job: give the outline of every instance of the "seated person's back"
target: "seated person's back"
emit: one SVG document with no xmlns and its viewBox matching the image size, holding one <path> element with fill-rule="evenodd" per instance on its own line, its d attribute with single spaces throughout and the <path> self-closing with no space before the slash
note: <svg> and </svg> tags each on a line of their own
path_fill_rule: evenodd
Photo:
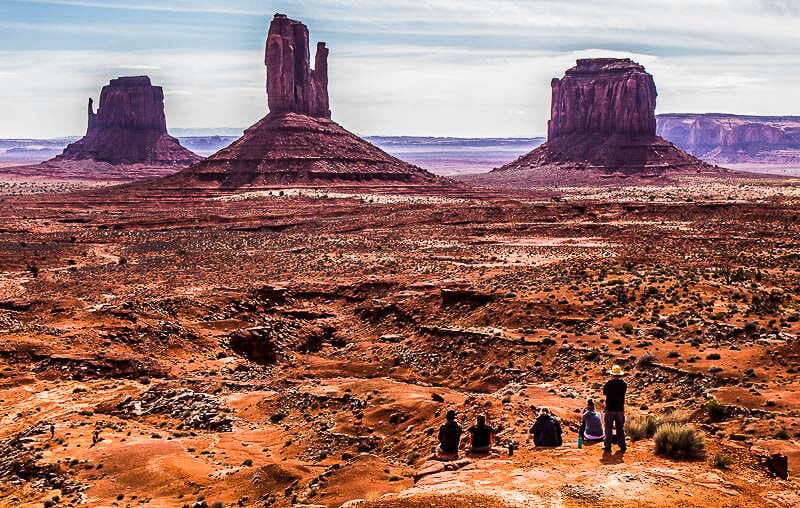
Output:
<svg viewBox="0 0 800 508">
<path fill-rule="evenodd" d="M 583 412 L 581 426 L 579 434 L 588 440 L 599 440 L 604 438 L 602 419 L 600 413 L 596 411 L 593 400 L 589 400 L 586 407 Z"/>
<path fill-rule="evenodd" d="M 539 415 L 530 430 L 533 435 L 534 442 L 536 446 L 549 447 L 556 447 L 562 445 L 562 431 L 559 420 L 551 414 L 547 408 L 542 408 Z"/>
<path fill-rule="evenodd" d="M 440 427 L 438 436 L 439 442 L 439 447 L 442 453 L 449 454 L 457 454 L 460 441 L 460 438 L 463 431 L 459 423 L 455 421 L 455 411 L 448 411 L 446 419 L 448 420 Z"/>
<path fill-rule="evenodd" d="M 473 450 L 486 451 L 490 450 L 492 445 L 492 436 L 495 434 L 494 429 L 486 425 L 485 420 L 485 416 L 482 415 L 477 417 L 477 423 L 468 429 L 471 436 L 471 447 Z"/>
</svg>

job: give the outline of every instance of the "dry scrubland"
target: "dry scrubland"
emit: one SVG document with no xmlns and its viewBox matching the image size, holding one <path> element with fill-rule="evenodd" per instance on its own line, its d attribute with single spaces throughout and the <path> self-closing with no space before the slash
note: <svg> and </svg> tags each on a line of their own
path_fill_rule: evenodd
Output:
<svg viewBox="0 0 800 508">
<path fill-rule="evenodd" d="M 532 191 L 511 196 L 471 191 L 445 197 L 345 190 L 325 194 L 309 191 L 253 192 L 244 199 L 217 194 L 182 195 L 130 188 L 87 190 L 77 194 L 3 195 L 0 214 L 0 505 L 202 506 L 213 503 L 286 507 L 298 502 L 336 507 L 353 499 L 366 499 L 368 507 L 432 506 L 651 505 L 797 506 L 800 457 L 800 305 L 800 198 L 786 180 L 690 181 L 681 185 Z M 629 372 L 629 412 L 641 431 L 625 455 L 603 456 L 599 445 L 576 449 L 579 411 L 586 397 L 598 397 L 606 369 L 617 361 Z M 458 409 L 463 423 L 482 413 L 522 446 L 512 458 L 505 454 L 419 475 L 434 444 L 434 432 L 449 407 Z M 689 426 L 704 444 L 701 457 L 678 459 L 656 455 L 656 427 Z M 539 406 L 548 406 L 565 422 L 565 447 L 533 451 L 525 434 Z M 772 478 L 752 455 L 753 446 L 789 455 L 790 480 Z"/>
</svg>

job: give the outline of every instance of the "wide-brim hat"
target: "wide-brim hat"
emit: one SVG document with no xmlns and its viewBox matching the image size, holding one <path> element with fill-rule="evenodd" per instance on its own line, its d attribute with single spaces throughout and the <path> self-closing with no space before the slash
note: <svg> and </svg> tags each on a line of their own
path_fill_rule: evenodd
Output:
<svg viewBox="0 0 800 508">
<path fill-rule="evenodd" d="M 625 375 L 625 373 L 621 367 L 621 366 L 617 365 L 613 365 L 611 369 L 607 372 L 611 375 L 614 376 L 621 376 Z"/>
</svg>

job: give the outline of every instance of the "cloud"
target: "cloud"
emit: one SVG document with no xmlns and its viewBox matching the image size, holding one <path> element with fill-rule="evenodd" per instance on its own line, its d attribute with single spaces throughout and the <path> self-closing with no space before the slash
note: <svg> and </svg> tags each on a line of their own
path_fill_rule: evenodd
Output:
<svg viewBox="0 0 800 508">
<path fill-rule="evenodd" d="M 102 85 L 117 75 L 146 73 L 165 88 L 170 127 L 248 126 L 265 113 L 263 50 L 266 23 L 274 11 L 285 12 L 308 23 L 313 39 L 326 40 L 331 48 L 331 97 L 335 118 L 351 130 L 366 134 L 421 134 L 477 136 L 532 135 L 544 133 L 548 115 L 551 77 L 560 76 L 578 57 L 627 56 L 643 63 L 655 77 L 659 92 L 658 111 L 717 111 L 741 113 L 800 114 L 800 45 L 797 2 L 776 0 L 515 0 L 439 0 L 396 2 L 373 0 L 262 1 L 38 0 L 23 3 L 10 0 L 0 7 L 0 47 L 15 49 L 0 54 L 0 109 L 7 113 L 0 122 L 0 136 L 78 134 L 85 128 L 85 97 L 97 95 Z"/>
</svg>

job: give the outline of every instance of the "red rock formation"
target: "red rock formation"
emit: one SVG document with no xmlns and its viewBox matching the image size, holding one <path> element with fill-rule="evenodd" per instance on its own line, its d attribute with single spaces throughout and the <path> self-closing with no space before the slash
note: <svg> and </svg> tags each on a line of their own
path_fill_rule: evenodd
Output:
<svg viewBox="0 0 800 508">
<path fill-rule="evenodd" d="M 297 182 L 344 183 L 366 182 L 399 184 L 442 183 L 447 181 L 389 155 L 375 146 L 349 132 L 330 119 L 327 86 L 327 64 L 328 50 L 323 42 L 318 44 L 315 70 L 309 69 L 308 29 L 301 23 L 277 13 L 270 26 L 266 47 L 267 89 L 270 114 L 246 130 L 243 136 L 228 147 L 162 183 L 185 187 L 193 185 L 219 187 L 226 189 L 251 188 L 288 184 Z"/>
<path fill-rule="evenodd" d="M 199 181 L 216 183 L 225 188 L 256 187 L 304 181 L 331 182 L 354 182 L 377 181 L 403 183 L 437 180 L 430 173 L 392 157 L 368 142 L 354 135 L 327 118 L 316 118 L 295 113 L 272 113 L 245 131 L 244 135 L 231 145 L 185 171 Z"/>
<path fill-rule="evenodd" d="M 202 159 L 181 146 L 178 141 L 167 133 L 164 109 L 163 88 L 152 86 L 148 76 L 115 78 L 102 89 L 98 113 L 93 112 L 93 100 L 89 99 L 87 132 L 84 137 L 67 147 L 62 155 L 56 157 L 55 161 L 90 160 L 117 165 L 132 164 L 187 165 Z"/>
<path fill-rule="evenodd" d="M 742 163 L 795 164 L 800 163 L 800 117 L 782 116 L 783 117 L 749 116 L 713 114 L 666 114 L 657 116 L 657 134 L 667 139 L 696 156 L 708 161 L 718 163 Z"/>
<path fill-rule="evenodd" d="M 659 176 L 671 171 L 707 171 L 715 169 L 656 136 L 655 110 L 657 93 L 652 76 L 645 71 L 644 67 L 628 59 L 579 59 L 576 66 L 568 70 L 563 78 L 553 80 L 551 119 L 548 126 L 548 141 L 530 153 L 494 172 L 534 170 L 545 172 L 537 175 L 546 178 L 548 170 L 593 170 L 601 174 L 615 174 L 621 176 Z"/>
<path fill-rule="evenodd" d="M 277 13 L 271 23 L 266 44 L 265 61 L 267 68 L 267 89 L 269 109 L 272 113 L 294 112 L 316 117 L 330 118 L 331 114 L 329 107 L 327 66 L 328 50 L 324 42 L 318 43 L 315 61 L 315 69 L 310 69 L 309 34 L 306 25 Z"/>
<path fill-rule="evenodd" d="M 548 140 L 575 134 L 600 134 L 604 135 L 623 134 L 630 136 L 655 136 L 656 127 L 655 110 L 657 93 L 653 77 L 645 71 L 644 67 L 628 59 L 579 59 L 576 66 L 566 71 L 564 78 L 552 80 L 552 94 L 551 117 L 548 126 Z"/>
</svg>

